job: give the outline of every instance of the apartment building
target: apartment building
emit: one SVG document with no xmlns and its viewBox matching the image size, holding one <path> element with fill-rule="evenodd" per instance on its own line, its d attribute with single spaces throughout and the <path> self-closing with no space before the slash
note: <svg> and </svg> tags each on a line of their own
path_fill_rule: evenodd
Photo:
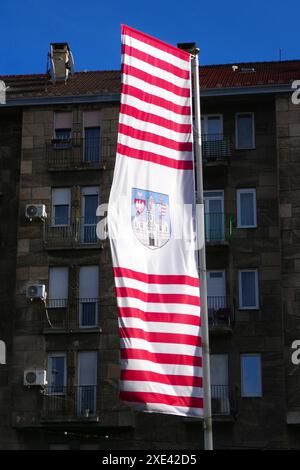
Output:
<svg viewBox="0 0 300 470">
<path fill-rule="evenodd" d="M 0 448 L 41 449 L 201 448 L 203 442 L 202 421 L 173 416 L 137 413 L 118 400 L 119 348 L 116 304 L 108 240 L 99 240 L 95 229 L 106 213 L 96 213 L 98 205 L 107 203 L 114 169 L 120 94 L 120 73 L 116 71 L 66 73 L 51 70 L 51 74 L 0 77 L 9 87 L 7 104 L 0 108 L 1 116 L 10 113 L 17 121 L 0 121 L 1 198 L 0 203 L 1 231 L 11 244 L 0 261 L 1 293 L 0 331 L 8 345 L 6 365 L 0 365 L 0 394 L 10 406 L 0 406 L 6 425 L 0 429 Z M 206 244 L 214 440 L 216 448 L 299 448 L 300 400 L 299 371 L 291 362 L 291 343 L 297 339 L 299 299 L 299 208 L 300 112 L 291 99 L 291 83 L 300 76 L 300 61 L 206 66 L 200 68 Z M 5 141 L 8 131 L 19 137 L 5 147 Z M 11 181 L 3 166 L 6 162 L 13 168 Z"/>
</svg>

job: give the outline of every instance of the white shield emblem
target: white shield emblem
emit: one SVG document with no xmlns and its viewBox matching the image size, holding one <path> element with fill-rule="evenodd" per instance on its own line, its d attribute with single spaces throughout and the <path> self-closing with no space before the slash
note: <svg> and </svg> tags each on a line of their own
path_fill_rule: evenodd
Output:
<svg viewBox="0 0 300 470">
<path fill-rule="evenodd" d="M 132 188 L 131 205 L 131 220 L 133 230 L 137 238 L 142 244 L 150 249 L 155 249 L 160 248 L 166 244 L 170 238 L 171 232 L 169 202 L 169 197 L 168 195 L 146 190 L 136 188 Z"/>
</svg>

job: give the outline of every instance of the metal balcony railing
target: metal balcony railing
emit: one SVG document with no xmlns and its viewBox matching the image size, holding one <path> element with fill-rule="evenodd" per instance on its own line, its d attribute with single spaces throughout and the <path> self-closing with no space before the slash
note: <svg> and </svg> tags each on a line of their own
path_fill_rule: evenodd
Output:
<svg viewBox="0 0 300 470">
<path fill-rule="evenodd" d="M 44 226 L 44 242 L 47 247 L 52 248 L 67 248 L 79 246 L 100 246 L 102 241 L 98 239 L 96 231 L 97 224 L 101 218 L 94 216 L 90 217 L 86 216 L 84 217 L 68 218 L 64 220 L 60 219 L 61 220 L 50 219 L 45 221 Z"/>
<path fill-rule="evenodd" d="M 208 311 L 208 315 L 209 327 L 213 329 L 214 328 L 227 328 L 225 329 L 231 328 L 232 317 L 231 310 L 228 297 L 224 296 L 207 296 Z"/>
<path fill-rule="evenodd" d="M 44 387 L 42 398 L 42 408 L 41 417 L 42 421 L 70 421 L 86 419 L 87 420 L 92 420 L 96 418 L 97 414 L 97 385 L 71 386 L 59 385 L 50 386 Z"/>
<path fill-rule="evenodd" d="M 231 416 L 233 408 L 233 403 L 232 394 L 229 385 L 211 385 L 211 398 L 212 416 Z"/>
<path fill-rule="evenodd" d="M 205 225 L 205 237 L 207 243 L 218 244 L 222 244 L 227 241 L 231 240 L 233 236 L 233 214 L 215 213 L 204 213 Z"/>
<path fill-rule="evenodd" d="M 50 170 L 63 170 L 86 169 L 99 169 L 104 167 L 107 159 L 110 155 L 112 151 L 112 147 L 111 142 L 106 139 L 100 138 L 81 138 L 54 139 L 46 142 L 46 158 L 49 171 Z"/>
<path fill-rule="evenodd" d="M 55 329 L 66 330 L 83 329 L 87 330 L 93 328 L 97 328 L 99 325 L 99 307 L 100 305 L 99 298 L 79 298 L 75 299 L 47 299 L 46 308 L 47 306 L 47 314 L 44 319 L 44 328 L 55 332 Z"/>
<path fill-rule="evenodd" d="M 203 159 L 205 163 L 212 162 L 222 162 L 226 161 L 231 156 L 232 150 L 232 144 L 230 136 L 226 136 L 222 134 L 202 134 L 202 153 Z"/>
</svg>

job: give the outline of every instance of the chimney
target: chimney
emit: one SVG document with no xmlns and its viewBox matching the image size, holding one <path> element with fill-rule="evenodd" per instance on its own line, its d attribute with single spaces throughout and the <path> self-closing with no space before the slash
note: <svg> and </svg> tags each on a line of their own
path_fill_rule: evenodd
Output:
<svg viewBox="0 0 300 470">
<path fill-rule="evenodd" d="M 68 43 L 50 43 L 50 72 L 51 80 L 54 84 L 59 81 L 67 81 L 70 73 L 74 75 L 74 62 L 72 54 L 70 49 Z"/>
</svg>

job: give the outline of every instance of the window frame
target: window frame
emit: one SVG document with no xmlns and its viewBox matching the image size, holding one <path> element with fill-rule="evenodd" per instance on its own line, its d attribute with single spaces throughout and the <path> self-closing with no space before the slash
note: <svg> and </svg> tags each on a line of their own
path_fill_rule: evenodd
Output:
<svg viewBox="0 0 300 470">
<path fill-rule="evenodd" d="M 240 356 L 240 364 L 241 384 L 241 397 L 244 398 L 262 398 L 263 396 L 262 372 L 262 357 L 261 353 L 241 353 Z M 243 358 L 245 358 L 246 357 L 258 357 L 259 359 L 259 377 L 260 393 L 255 395 L 246 394 L 244 388 L 244 382 L 245 384 L 244 377 L 244 367 Z"/>
<path fill-rule="evenodd" d="M 248 269 L 244 268 L 246 269 L 239 269 L 238 272 L 238 281 L 239 301 L 239 310 L 259 310 L 260 306 L 259 305 L 259 290 L 258 273 L 258 269 L 252 268 L 254 269 Z M 254 272 L 255 274 L 255 299 L 256 301 L 255 306 L 243 306 L 242 303 L 242 273 L 245 272 Z"/>
<path fill-rule="evenodd" d="M 237 192 L 237 223 L 237 227 L 238 229 L 257 228 L 257 203 L 256 192 L 256 188 L 240 188 L 236 190 Z M 253 195 L 253 199 L 254 219 L 254 224 L 252 225 L 242 225 L 241 220 L 242 219 L 241 214 L 242 216 L 241 208 L 241 206 L 242 208 L 240 195 L 243 194 L 248 194 L 250 193 L 254 194 Z"/>
<path fill-rule="evenodd" d="M 72 192 L 70 187 L 52 187 L 51 190 L 51 227 L 58 227 L 56 228 L 65 227 L 69 227 L 71 224 L 71 214 L 72 196 Z M 67 206 L 68 208 L 68 223 L 66 224 L 56 224 L 55 221 L 55 208 L 58 206 Z M 54 203 L 54 191 L 60 189 L 64 189 L 68 190 L 69 196 L 69 200 L 68 204 L 63 204 L 59 203 L 59 204 Z"/>
<path fill-rule="evenodd" d="M 220 128 L 221 132 L 220 131 L 220 136 L 223 136 L 224 132 L 223 127 L 223 114 L 221 113 L 210 113 L 206 114 L 202 114 L 201 117 L 201 134 L 206 136 L 211 134 L 208 133 L 208 118 L 216 117 L 220 118 L 220 122 L 221 124 Z M 203 125 L 203 130 L 202 127 L 202 123 Z"/>
<path fill-rule="evenodd" d="M 253 112 L 238 112 L 236 113 L 235 114 L 235 146 L 236 150 L 252 150 L 256 148 L 255 133 L 255 113 Z M 242 147 L 239 145 L 238 132 L 238 117 L 244 115 L 251 115 L 252 119 L 252 146 Z"/>
</svg>

